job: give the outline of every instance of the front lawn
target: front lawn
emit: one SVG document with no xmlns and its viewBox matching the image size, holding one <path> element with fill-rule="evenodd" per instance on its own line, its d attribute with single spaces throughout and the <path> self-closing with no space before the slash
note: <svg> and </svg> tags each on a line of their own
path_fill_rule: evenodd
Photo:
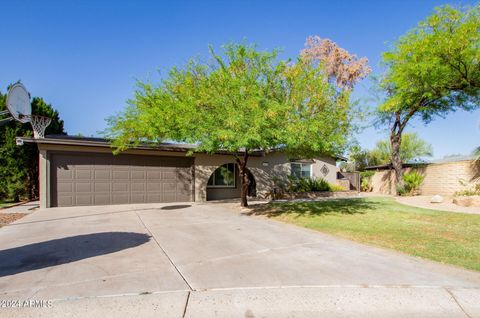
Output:
<svg viewBox="0 0 480 318">
<path fill-rule="evenodd" d="M 0 199 L 0 209 L 6 207 L 7 207 L 15 203 L 15 202 L 10 200 L 6 200 Z"/>
<path fill-rule="evenodd" d="M 271 203 L 254 213 L 265 214 L 271 218 L 339 236 L 356 241 L 392 249 L 413 255 L 474 270 L 480 271 L 480 215 L 475 215 L 436 211 L 407 206 L 397 203 L 393 198 L 361 198 L 357 199 L 340 199 L 316 202 L 305 202 Z"/>
</svg>

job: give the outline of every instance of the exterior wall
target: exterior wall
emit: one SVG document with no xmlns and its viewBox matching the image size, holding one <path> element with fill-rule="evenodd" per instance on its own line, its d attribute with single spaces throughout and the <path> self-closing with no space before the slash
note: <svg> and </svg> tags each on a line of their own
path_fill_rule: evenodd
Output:
<svg viewBox="0 0 480 318">
<path fill-rule="evenodd" d="M 269 193 L 274 186 L 273 177 L 283 178 L 291 174 L 291 169 L 290 162 L 286 154 L 278 152 L 273 152 L 260 157 L 249 157 L 247 167 L 254 176 L 256 183 L 257 196 L 262 197 Z M 211 174 L 220 166 L 227 163 L 234 163 L 235 161 L 232 155 L 217 155 L 195 154 L 195 189 L 197 201 L 207 201 L 207 183 Z M 334 158 L 320 158 L 313 161 L 312 166 L 312 176 L 315 178 L 323 178 L 332 183 L 336 183 L 337 172 L 340 170 L 336 167 L 336 162 Z M 209 199 L 240 197 L 240 185 L 237 179 L 237 187 L 234 189 L 209 189 Z M 325 176 L 321 171 L 322 165 L 326 165 L 330 172 Z"/>
<path fill-rule="evenodd" d="M 264 156 L 250 157 L 247 166 L 254 177 L 256 182 L 257 195 L 261 197 L 270 192 L 274 185 L 273 180 L 274 177 L 283 178 L 290 175 L 291 169 L 290 162 L 286 154 L 278 152 L 272 152 Z M 204 154 L 194 154 L 194 194 L 195 201 L 207 201 L 207 186 L 208 180 L 215 169 L 224 164 L 229 163 L 235 163 L 234 157 L 230 155 L 216 154 L 212 155 Z M 107 147 L 74 146 L 45 144 L 38 144 L 40 152 L 40 177 L 40 204 L 42 208 L 50 206 L 49 198 L 50 184 L 50 172 L 49 151 L 97 152 L 111 153 L 111 149 Z M 332 183 L 336 183 L 336 175 L 339 170 L 336 166 L 336 162 L 334 158 L 321 158 L 313 160 L 312 169 L 312 175 L 316 178 L 323 178 Z M 135 154 L 161 156 L 185 156 L 185 152 L 178 152 L 151 150 L 130 150 L 123 152 L 126 154 Z M 237 179 L 237 187 L 234 189 L 218 189 L 209 192 L 213 193 L 214 198 L 228 198 L 239 197 L 240 193 L 240 185 Z M 325 164 L 329 170 L 328 174 L 324 176 L 321 169 Z"/>
<path fill-rule="evenodd" d="M 405 168 L 404 173 L 415 169 L 421 173 L 425 178 L 420 188 L 421 194 L 430 195 L 440 194 L 441 195 L 453 195 L 455 192 L 467 189 L 473 185 L 475 181 L 480 177 L 480 169 L 479 164 L 472 161 L 461 161 L 457 162 L 436 164 L 431 164 L 414 168 Z M 375 174 L 372 178 L 373 192 L 391 194 L 395 194 L 395 176 L 393 170 L 377 170 Z"/>
<path fill-rule="evenodd" d="M 46 208 L 50 206 L 49 193 L 50 181 L 49 164 L 47 155 L 47 151 L 43 149 L 39 149 L 39 194 L 40 208 Z"/>
<path fill-rule="evenodd" d="M 336 160 L 333 158 L 327 157 L 323 157 L 313 160 L 315 161 L 312 167 L 312 176 L 315 178 L 322 178 L 332 184 L 336 184 L 337 182 L 337 173 L 339 169 L 336 165 Z M 328 168 L 329 171 L 326 176 L 321 170 L 324 165 Z"/>
</svg>

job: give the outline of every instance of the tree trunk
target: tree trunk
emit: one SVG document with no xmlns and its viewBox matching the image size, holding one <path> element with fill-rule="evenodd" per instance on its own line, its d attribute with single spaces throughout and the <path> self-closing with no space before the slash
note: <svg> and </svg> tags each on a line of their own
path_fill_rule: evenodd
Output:
<svg viewBox="0 0 480 318">
<path fill-rule="evenodd" d="M 396 194 L 398 194 L 397 188 L 403 185 L 403 172 L 402 165 L 403 167 L 402 161 L 400 155 L 401 136 L 401 132 L 396 132 L 392 131 L 390 138 L 392 153 L 392 166 L 395 172 L 395 176 Z"/>
<path fill-rule="evenodd" d="M 247 170 L 248 152 L 246 151 L 242 159 L 238 158 L 237 157 L 237 161 L 239 169 L 241 182 L 241 196 L 240 194 L 241 202 L 241 206 L 244 207 L 248 207 L 248 201 L 247 199 L 249 182 L 248 179 Z"/>
</svg>

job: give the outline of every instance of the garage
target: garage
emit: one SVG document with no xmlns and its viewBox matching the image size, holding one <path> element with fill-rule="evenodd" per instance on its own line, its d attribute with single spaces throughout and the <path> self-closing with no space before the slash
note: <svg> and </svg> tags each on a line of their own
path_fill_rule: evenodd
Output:
<svg viewBox="0 0 480 318">
<path fill-rule="evenodd" d="M 51 206 L 63 207 L 68 206 L 102 205 L 117 204 L 148 203 L 181 202 L 192 201 L 194 197 L 193 176 L 193 158 L 124 154 L 115 156 L 109 153 L 51 152 L 49 155 L 50 167 Z"/>
</svg>

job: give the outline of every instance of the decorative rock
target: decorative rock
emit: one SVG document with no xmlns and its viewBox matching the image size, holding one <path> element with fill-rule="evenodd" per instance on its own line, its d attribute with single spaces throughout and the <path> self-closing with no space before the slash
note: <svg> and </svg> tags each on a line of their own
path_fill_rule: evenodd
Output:
<svg viewBox="0 0 480 318">
<path fill-rule="evenodd" d="M 444 200 L 442 196 L 438 195 L 434 195 L 431 199 L 430 202 L 433 203 L 442 203 Z"/>
<path fill-rule="evenodd" d="M 458 196 L 453 199 L 453 203 L 461 206 L 468 207 L 472 207 L 470 206 L 476 207 L 480 207 L 480 196 L 478 195 L 474 195 L 476 196 Z"/>
</svg>

